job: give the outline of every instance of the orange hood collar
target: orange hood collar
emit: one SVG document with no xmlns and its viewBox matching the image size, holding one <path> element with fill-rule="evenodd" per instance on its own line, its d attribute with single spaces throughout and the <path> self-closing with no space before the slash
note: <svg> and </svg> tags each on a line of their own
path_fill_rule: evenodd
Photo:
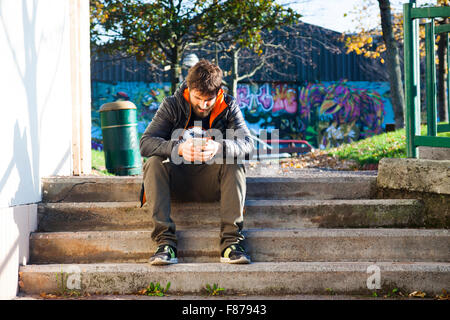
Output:
<svg viewBox="0 0 450 320">
<path fill-rule="evenodd" d="M 210 129 L 214 120 L 224 109 L 228 107 L 224 100 L 224 94 L 223 89 L 219 89 L 214 107 L 213 108 L 210 115 L 210 120 L 209 125 L 210 123 Z M 189 104 L 190 108 L 192 108 L 190 101 L 189 89 L 187 88 L 183 91 L 183 96 L 185 99 Z M 189 123 L 189 118 L 188 121 Z"/>
</svg>

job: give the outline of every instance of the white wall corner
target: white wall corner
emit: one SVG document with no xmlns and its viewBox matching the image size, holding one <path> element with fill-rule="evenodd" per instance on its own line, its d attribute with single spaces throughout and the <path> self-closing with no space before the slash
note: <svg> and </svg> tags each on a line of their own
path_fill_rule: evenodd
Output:
<svg viewBox="0 0 450 320">
<path fill-rule="evenodd" d="M 0 300 L 12 299 L 17 296 L 20 289 L 19 268 L 20 265 L 26 265 L 29 260 L 29 237 L 30 233 L 36 231 L 37 227 L 37 204 L 31 204 L 5 208 L 0 208 Z"/>
<path fill-rule="evenodd" d="M 91 99 L 90 76 L 90 21 L 89 0 L 70 0 L 70 22 L 71 62 L 72 104 L 72 153 L 73 175 L 91 174 Z"/>
</svg>

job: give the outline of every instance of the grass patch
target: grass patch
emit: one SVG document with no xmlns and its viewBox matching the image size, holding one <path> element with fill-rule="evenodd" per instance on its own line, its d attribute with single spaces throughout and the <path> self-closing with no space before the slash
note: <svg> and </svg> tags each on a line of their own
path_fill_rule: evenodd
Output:
<svg viewBox="0 0 450 320">
<path fill-rule="evenodd" d="M 406 144 L 405 129 L 392 132 L 385 133 L 348 144 L 344 144 L 336 148 L 328 149 L 328 155 L 335 156 L 341 159 L 356 161 L 359 165 L 378 163 L 381 159 L 386 157 L 393 158 L 406 158 Z"/>
<path fill-rule="evenodd" d="M 109 173 L 106 168 L 104 154 L 104 153 L 105 152 L 92 149 L 91 148 L 92 169 L 97 171 L 98 172 L 103 175 L 112 176 L 114 176 L 114 174 Z"/>
<path fill-rule="evenodd" d="M 352 160 L 356 161 L 361 166 L 368 164 L 376 164 L 383 158 L 406 158 L 406 136 L 405 129 L 400 129 L 395 131 L 374 136 L 348 144 L 344 144 L 338 147 L 329 149 L 327 151 L 329 155 L 338 157 L 339 159 Z M 421 126 L 421 134 L 426 135 L 427 126 Z M 444 133 L 438 133 L 438 136 L 450 137 L 450 132 L 446 132 Z"/>
</svg>

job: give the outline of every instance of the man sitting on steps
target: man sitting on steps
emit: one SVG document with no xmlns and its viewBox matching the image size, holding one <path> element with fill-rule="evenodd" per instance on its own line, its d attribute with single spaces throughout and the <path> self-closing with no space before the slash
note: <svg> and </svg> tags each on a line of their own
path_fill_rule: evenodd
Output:
<svg viewBox="0 0 450 320">
<path fill-rule="evenodd" d="M 239 107 L 234 98 L 224 93 L 221 87 L 223 74 L 221 68 L 203 59 L 189 70 L 186 80 L 177 90 L 173 96 L 165 98 L 141 138 L 140 143 L 141 156 L 148 158 L 143 167 L 143 190 L 141 194 L 141 203 L 147 202 L 153 222 L 152 240 L 157 244 L 157 251 L 150 259 L 151 265 L 163 265 L 177 263 L 177 241 L 175 224 L 170 217 L 171 205 L 171 196 L 181 201 L 220 201 L 220 241 L 221 263 L 250 263 L 250 259 L 240 244 L 244 237 L 241 232 L 243 227 L 243 214 L 246 191 L 245 168 L 241 160 L 250 156 L 254 150 L 253 142 Z"/>
</svg>

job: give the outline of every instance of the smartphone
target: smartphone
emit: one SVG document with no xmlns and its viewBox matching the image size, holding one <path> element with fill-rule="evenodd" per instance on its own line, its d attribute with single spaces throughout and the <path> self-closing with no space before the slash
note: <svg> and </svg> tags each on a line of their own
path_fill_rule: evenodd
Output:
<svg viewBox="0 0 450 320">
<path fill-rule="evenodd" d="M 196 147 L 202 147 L 206 145 L 207 141 L 207 139 L 205 138 L 192 138 L 193 140 L 193 146 Z"/>
</svg>

